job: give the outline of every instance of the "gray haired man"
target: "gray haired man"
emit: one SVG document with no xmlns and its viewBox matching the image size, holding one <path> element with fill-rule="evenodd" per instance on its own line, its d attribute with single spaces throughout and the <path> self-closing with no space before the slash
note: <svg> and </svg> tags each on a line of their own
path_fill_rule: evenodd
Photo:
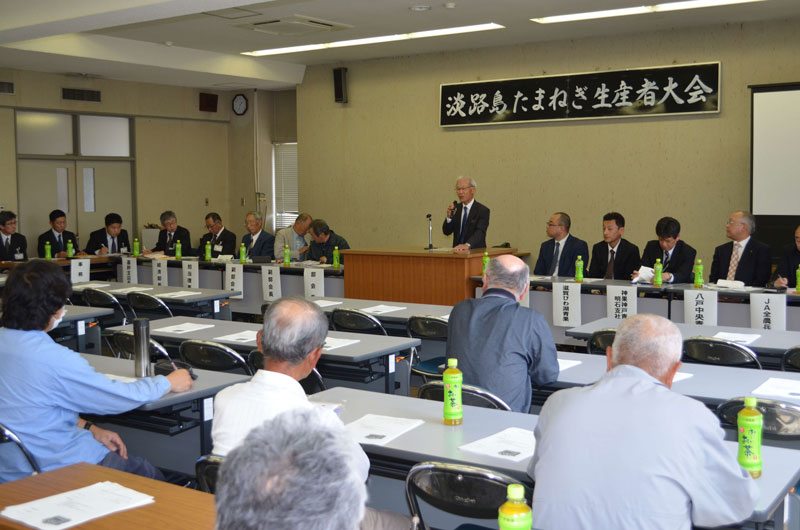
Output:
<svg viewBox="0 0 800 530">
<path fill-rule="evenodd" d="M 271 304 L 265 313 L 263 327 L 257 335 L 258 348 L 264 356 L 264 367 L 256 372 L 250 381 L 228 387 L 217 394 L 214 405 L 214 417 L 212 427 L 213 454 L 225 456 L 242 443 L 250 431 L 286 411 L 311 409 L 315 406 L 309 402 L 299 382 L 310 374 L 320 357 L 328 328 L 328 320 L 318 305 L 299 297 L 285 297 Z M 409 529 L 411 524 L 409 518 L 388 512 L 367 509 L 361 526 L 366 529 Z M 368 479 L 369 459 L 356 442 L 351 441 L 353 456 L 352 467 L 364 483 Z M 331 410 L 319 415 L 318 423 L 328 427 L 341 427 L 341 421 Z M 307 528 L 301 525 L 293 528 Z M 338 528 L 333 526 L 320 528 Z"/>
<path fill-rule="evenodd" d="M 693 526 L 714 527 L 739 522 L 751 514 L 758 496 L 758 488 L 723 441 L 724 434 L 717 418 L 702 403 L 670 390 L 674 377 L 681 365 L 682 339 L 677 327 L 663 317 L 641 314 L 623 320 L 607 353 L 608 371 L 596 384 L 554 392 L 543 406 L 535 429 L 536 445 L 528 473 L 536 482 L 533 503 L 533 527 L 581 529 L 608 528 L 687 529 Z"/>
<path fill-rule="evenodd" d="M 353 444 L 342 425 L 329 423 L 322 409 L 306 408 L 287 411 L 253 429 L 239 446 L 232 450 L 221 467 L 215 499 L 217 510 L 217 530 L 303 529 L 308 530 L 357 530 L 365 512 L 366 486 L 357 469 L 359 464 L 353 450 Z"/>
<path fill-rule="evenodd" d="M 555 344 L 548 323 L 541 314 L 517 303 L 523 298 L 529 287 L 529 267 L 517 257 L 508 254 L 499 256 L 490 261 L 483 279 L 483 294 L 481 298 L 464 300 L 455 306 L 449 318 L 448 340 L 446 349 L 448 357 L 456 357 L 466 383 L 483 387 L 502 399 L 516 412 L 529 413 L 533 384 L 544 385 L 557 381 L 559 371 Z"/>
</svg>

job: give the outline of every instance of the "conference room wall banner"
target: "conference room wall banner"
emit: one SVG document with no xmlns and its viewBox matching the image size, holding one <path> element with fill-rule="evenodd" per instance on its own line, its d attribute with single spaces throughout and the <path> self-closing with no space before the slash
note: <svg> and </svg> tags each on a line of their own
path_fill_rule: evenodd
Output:
<svg viewBox="0 0 800 530">
<path fill-rule="evenodd" d="M 447 84 L 440 85 L 440 127 L 492 125 L 526 122 L 641 117 L 668 115 L 718 113 L 720 109 L 720 62 L 631 69 L 613 71 Z"/>
</svg>

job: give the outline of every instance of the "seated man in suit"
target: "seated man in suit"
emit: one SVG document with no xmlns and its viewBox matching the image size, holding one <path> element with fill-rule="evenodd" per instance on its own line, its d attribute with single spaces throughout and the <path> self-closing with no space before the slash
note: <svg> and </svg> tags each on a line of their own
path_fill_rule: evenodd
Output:
<svg viewBox="0 0 800 530">
<path fill-rule="evenodd" d="M 760 490 L 723 441 L 724 433 L 716 416 L 701 402 L 670 390 L 676 373 L 681 366 L 682 340 L 680 332 L 673 323 L 660 316 L 640 314 L 624 319 L 617 329 L 613 345 L 607 349 L 607 373 L 594 384 L 554 392 L 544 404 L 534 431 L 537 443 L 527 472 L 536 482 L 532 506 L 534 528 L 553 529 L 688 529 L 693 526 L 714 527 L 736 523 L 752 515 Z M 588 441 L 582 433 L 592 433 Z"/>
<path fill-rule="evenodd" d="M 97 230 L 91 233 L 85 252 L 89 254 L 99 255 L 123 253 L 128 253 L 131 248 L 127 231 L 121 228 L 123 222 L 120 215 L 112 212 L 105 216 L 105 227 Z"/>
<path fill-rule="evenodd" d="M 264 356 L 264 369 L 259 369 L 250 381 L 230 386 L 219 392 L 214 401 L 214 414 L 212 428 L 213 454 L 223 456 L 230 454 L 235 458 L 236 448 L 247 442 L 248 433 L 284 412 L 314 409 L 314 405 L 309 401 L 299 382 L 310 374 L 320 357 L 328 330 L 328 319 L 317 305 L 300 297 L 285 297 L 271 304 L 264 314 L 263 325 L 257 336 L 258 349 Z M 409 517 L 368 509 L 361 526 L 365 529 L 380 528 L 410 529 Z M 362 483 L 368 479 L 369 461 L 365 453 L 355 441 L 349 441 L 352 458 L 349 466 Z M 322 411 L 315 424 L 341 428 L 341 420 L 332 411 Z M 289 525 L 285 528 L 309 528 L 302 525 L 298 527 Z M 375 525 L 376 518 L 386 526 Z M 279 446 L 284 455 L 286 448 Z M 239 528 L 235 524 L 227 528 Z M 274 528 L 269 524 L 263 527 Z"/>
<path fill-rule="evenodd" d="M 80 255 L 85 254 L 80 251 L 77 240 L 74 233 L 66 230 L 67 224 L 66 213 L 59 209 L 56 209 L 49 213 L 49 221 L 51 229 L 40 235 L 38 239 L 37 249 L 39 258 L 45 258 L 45 245 L 49 241 L 51 245 L 51 254 L 52 258 L 63 258 L 67 257 L 67 245 L 71 240 L 75 255 Z"/>
<path fill-rule="evenodd" d="M 534 268 L 534 275 L 563 276 L 575 276 L 575 264 L 577 257 L 581 256 L 584 262 L 588 262 L 589 258 L 587 242 L 570 235 L 571 220 L 569 215 L 563 212 L 556 212 L 550 218 L 546 227 L 546 234 L 551 238 L 541 244 L 539 255 Z"/>
<path fill-rule="evenodd" d="M 756 228 L 755 217 L 748 211 L 737 211 L 732 213 L 726 224 L 726 236 L 732 241 L 715 248 L 709 282 L 714 283 L 721 279 L 741 281 L 747 286 L 764 287 L 771 276 L 771 254 L 770 247 L 764 243 L 751 238 Z"/>
<path fill-rule="evenodd" d="M 197 252 L 201 259 L 205 256 L 205 246 L 207 242 L 211 242 L 211 255 L 214 259 L 220 255 L 235 255 L 237 248 L 237 239 L 234 233 L 228 230 L 223 226 L 221 218 L 217 212 L 211 212 L 206 215 L 205 222 L 208 232 L 202 236 Z"/>
<path fill-rule="evenodd" d="M 27 242 L 25 236 L 17 233 L 17 217 L 15 213 L 9 210 L 0 212 L 0 261 L 23 261 L 28 259 L 27 250 Z"/>
<path fill-rule="evenodd" d="M 490 260 L 483 278 L 483 294 L 481 298 L 470 298 L 458 303 L 449 316 L 448 336 L 446 348 L 447 356 L 458 358 L 458 368 L 462 371 L 464 383 L 484 388 L 502 399 L 516 412 L 528 413 L 531 405 L 532 383 L 539 386 L 557 381 L 559 370 L 556 349 L 549 325 L 541 314 L 518 303 L 529 289 L 529 267 L 517 257 L 507 254 Z"/>
<path fill-rule="evenodd" d="M 593 246 L 591 260 L 587 277 L 596 278 L 627 280 L 631 279 L 634 271 L 638 270 L 640 261 L 639 250 L 637 246 L 622 238 L 625 228 L 625 219 L 619 212 L 609 212 L 603 216 L 603 240 Z"/>
<path fill-rule="evenodd" d="M 102 429 L 80 417 L 79 414 L 119 414 L 156 400 L 170 392 L 186 392 L 195 384 L 187 370 L 175 370 L 167 376 L 144 377 L 128 383 L 114 380 L 97 371 L 80 354 L 55 342 L 47 332 L 57 327 L 64 315 L 66 302 L 71 292 L 70 282 L 61 267 L 49 261 L 35 260 L 12 269 L 3 291 L 2 305 L 4 309 L 0 323 L 0 421 L 18 434 L 44 472 L 79 462 L 86 462 L 163 480 L 162 474 L 145 459 L 128 455 L 126 447 L 118 434 Z M 0 444 L 0 482 L 22 478 L 30 473 L 30 466 L 12 444 Z"/>
<path fill-rule="evenodd" d="M 657 259 L 661 259 L 663 267 L 662 279 L 664 283 L 689 283 L 693 281 L 692 275 L 696 252 L 693 248 L 680 239 L 680 223 L 672 217 L 662 217 L 656 224 L 656 230 L 657 240 L 652 240 L 647 243 L 642 256 L 641 265 L 647 267 L 653 268 Z"/>
<path fill-rule="evenodd" d="M 272 259 L 274 255 L 274 243 L 275 239 L 273 235 L 262 229 L 263 221 L 261 214 L 255 211 L 247 212 L 245 221 L 248 233 L 243 236 L 242 243 L 244 243 L 247 250 L 247 257 L 263 256 Z"/>
<path fill-rule="evenodd" d="M 490 211 L 486 206 L 474 200 L 474 196 L 476 189 L 476 181 L 471 178 L 459 178 L 456 183 L 456 192 L 460 201 L 458 205 L 450 204 L 447 209 L 446 217 L 442 227 L 444 235 L 453 235 L 453 249 L 457 251 L 466 251 L 472 248 L 486 248 L 486 234 L 489 225 Z"/>
<path fill-rule="evenodd" d="M 168 210 L 160 214 L 160 221 L 163 227 L 159 234 L 157 243 L 153 249 L 144 253 L 162 252 L 168 256 L 175 256 L 175 244 L 180 240 L 181 246 L 181 252 L 183 256 L 191 256 L 192 252 L 190 232 L 185 228 L 178 225 L 175 212 Z"/>
<path fill-rule="evenodd" d="M 274 255 L 277 260 L 283 261 L 285 246 L 289 246 L 291 257 L 291 261 L 303 261 L 310 244 L 311 238 L 308 232 L 312 219 L 311 215 L 306 213 L 302 213 L 297 216 L 292 226 L 281 229 L 276 232 L 274 247 Z"/>
<path fill-rule="evenodd" d="M 773 285 L 778 288 L 796 288 L 797 284 L 797 271 L 800 264 L 800 224 L 795 228 L 794 237 L 794 243 L 785 247 L 781 260 L 776 271 L 776 278 Z"/>
<path fill-rule="evenodd" d="M 311 224 L 309 230 L 312 240 L 308 253 L 308 259 L 325 263 L 333 263 L 333 249 L 338 246 L 339 250 L 350 249 L 349 245 L 345 239 L 331 230 L 325 221 L 321 219 L 316 219 Z M 343 256 L 340 256 L 340 263 L 343 263 Z"/>
</svg>

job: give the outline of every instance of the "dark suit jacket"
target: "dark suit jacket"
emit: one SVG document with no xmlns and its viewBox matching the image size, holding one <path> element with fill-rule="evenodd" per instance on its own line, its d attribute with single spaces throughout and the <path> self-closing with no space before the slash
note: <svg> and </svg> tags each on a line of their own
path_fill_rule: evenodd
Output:
<svg viewBox="0 0 800 530">
<path fill-rule="evenodd" d="M 91 233 L 85 252 L 88 254 L 94 254 L 103 246 L 107 246 L 107 233 L 105 228 L 102 228 Z M 118 252 L 122 252 L 123 249 L 127 249 L 127 252 L 132 252 L 132 248 L 129 241 L 127 230 L 122 229 L 117 237 Z M 108 252 L 111 252 L 110 247 Z"/>
<path fill-rule="evenodd" d="M 78 243 L 74 233 L 65 230 L 61 233 L 63 245 L 63 248 L 59 251 L 56 237 L 51 228 L 38 237 L 37 251 L 40 258 L 45 258 L 45 244 L 48 240 L 51 245 L 51 253 L 54 258 L 58 252 L 67 250 L 67 244 L 71 239 L 74 250 L 77 253 L 79 249 Z"/>
<path fill-rule="evenodd" d="M 681 240 L 678 240 L 674 248 L 669 262 L 662 272 L 670 272 L 674 277 L 673 283 L 692 283 L 694 278 L 692 273 L 696 255 L 696 250 Z M 654 266 L 656 259 L 662 259 L 662 264 L 664 253 L 657 240 L 652 240 L 647 243 L 642 256 L 641 265 L 652 268 Z"/>
<path fill-rule="evenodd" d="M 251 250 L 250 247 L 250 243 L 253 235 L 248 232 L 243 236 L 242 241 L 248 250 L 248 257 L 261 256 L 266 256 L 270 258 L 274 258 L 274 245 L 275 237 L 267 231 L 262 230 L 255 244 Z"/>
<path fill-rule="evenodd" d="M 640 257 L 638 247 L 623 238 L 620 241 L 615 254 L 614 273 L 614 279 L 623 280 L 630 280 L 633 272 L 639 269 Z M 592 278 L 604 278 L 608 262 L 608 245 L 605 241 L 601 241 L 593 246 L 592 255 L 587 277 Z"/>
<path fill-rule="evenodd" d="M 474 201 L 473 205 L 469 211 L 465 233 L 464 243 L 469 243 L 472 248 L 486 248 L 486 233 L 489 225 L 490 211 L 487 207 L 476 201 Z M 460 243 L 461 213 L 464 207 L 463 203 L 458 205 L 450 223 L 445 219 L 443 223 L 442 230 L 445 235 L 453 234 L 453 248 Z"/>
<path fill-rule="evenodd" d="M 545 318 L 534 310 L 521 306 L 510 292 L 500 289 L 487 289 L 481 298 L 470 298 L 455 305 L 449 319 L 448 338 L 446 348 L 447 356 L 458 358 L 458 367 L 463 373 L 464 380 L 488 390 L 502 399 L 516 412 L 527 413 L 530 407 L 532 394 L 532 384 L 540 386 L 557 381 L 559 372 L 556 349 L 549 326 Z"/>
<path fill-rule="evenodd" d="M 157 243 L 152 250 L 154 252 L 163 252 L 169 256 L 175 256 L 175 250 L 174 246 L 177 241 L 181 242 L 181 246 L 182 255 L 188 256 L 192 255 L 192 251 L 190 233 L 187 229 L 181 226 L 178 226 L 172 239 L 170 248 L 166 248 L 167 234 L 167 230 L 165 229 L 160 230 Z"/>
<path fill-rule="evenodd" d="M 585 264 L 589 259 L 588 246 L 586 242 L 570 234 L 560 254 L 558 276 L 574 276 L 575 272 L 575 262 L 580 254 Z M 552 264 L 555 247 L 555 240 L 551 239 L 542 243 L 537 261 L 534 268 L 534 275 L 549 275 Z"/>
<path fill-rule="evenodd" d="M 792 288 L 796 287 L 797 281 L 796 272 L 800 263 L 800 251 L 798 251 L 796 244 L 792 244 L 785 247 L 782 257 L 776 272 L 776 277 L 779 275 L 788 279 L 788 287 Z"/>
<path fill-rule="evenodd" d="M 751 237 L 741 254 L 735 275 L 735 280 L 744 282 L 747 286 L 761 287 L 765 286 L 770 277 L 771 271 L 771 251 L 769 246 Z M 732 241 L 715 248 L 709 282 L 714 283 L 721 278 L 726 280 L 733 249 Z"/>
<path fill-rule="evenodd" d="M 215 258 L 221 254 L 224 255 L 235 255 L 237 250 L 237 239 L 234 233 L 225 228 L 219 233 L 217 243 L 222 245 L 222 250 L 221 252 L 213 250 L 214 244 L 212 243 L 211 255 Z M 212 240 L 214 236 L 208 231 L 200 240 L 200 245 L 197 250 L 197 255 L 201 257 L 201 260 L 205 255 L 205 243 Z"/>
<path fill-rule="evenodd" d="M 5 247 L 2 243 L 2 239 L 0 236 L 0 261 L 16 261 L 15 256 L 16 254 L 21 253 L 23 256 L 22 260 L 28 260 L 27 249 L 27 242 L 24 235 L 17 233 L 11 234 L 10 245 L 10 251 L 7 255 Z"/>
</svg>

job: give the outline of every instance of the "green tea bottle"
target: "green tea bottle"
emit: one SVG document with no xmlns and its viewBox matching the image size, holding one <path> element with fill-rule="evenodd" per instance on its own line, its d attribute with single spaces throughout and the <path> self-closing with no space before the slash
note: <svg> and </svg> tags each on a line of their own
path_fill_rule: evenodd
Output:
<svg viewBox="0 0 800 530">
<path fill-rule="evenodd" d="M 584 263 L 581 255 L 578 255 L 575 264 L 575 272 L 574 281 L 577 283 L 582 283 L 584 278 Z"/>
<path fill-rule="evenodd" d="M 463 374 L 457 367 L 457 358 L 447 358 L 447 369 L 443 372 L 444 394 L 444 401 L 443 420 L 445 425 L 460 425 L 463 420 L 462 395 L 462 390 Z"/>
<path fill-rule="evenodd" d="M 507 501 L 499 507 L 498 514 L 498 524 L 500 530 L 530 530 L 532 527 L 532 508 L 525 503 L 525 488 L 520 484 L 509 484 L 507 490 Z"/>
<path fill-rule="evenodd" d="M 737 420 L 738 432 L 738 461 L 741 466 L 750 473 L 753 478 L 760 478 L 762 467 L 761 452 L 761 445 L 763 425 L 763 415 L 757 408 L 757 398 L 750 396 L 744 399 L 745 406 L 738 414 Z"/>
<path fill-rule="evenodd" d="M 653 283 L 654 287 L 663 287 L 663 266 L 660 258 L 657 258 L 654 267 L 654 274 Z"/>
</svg>

